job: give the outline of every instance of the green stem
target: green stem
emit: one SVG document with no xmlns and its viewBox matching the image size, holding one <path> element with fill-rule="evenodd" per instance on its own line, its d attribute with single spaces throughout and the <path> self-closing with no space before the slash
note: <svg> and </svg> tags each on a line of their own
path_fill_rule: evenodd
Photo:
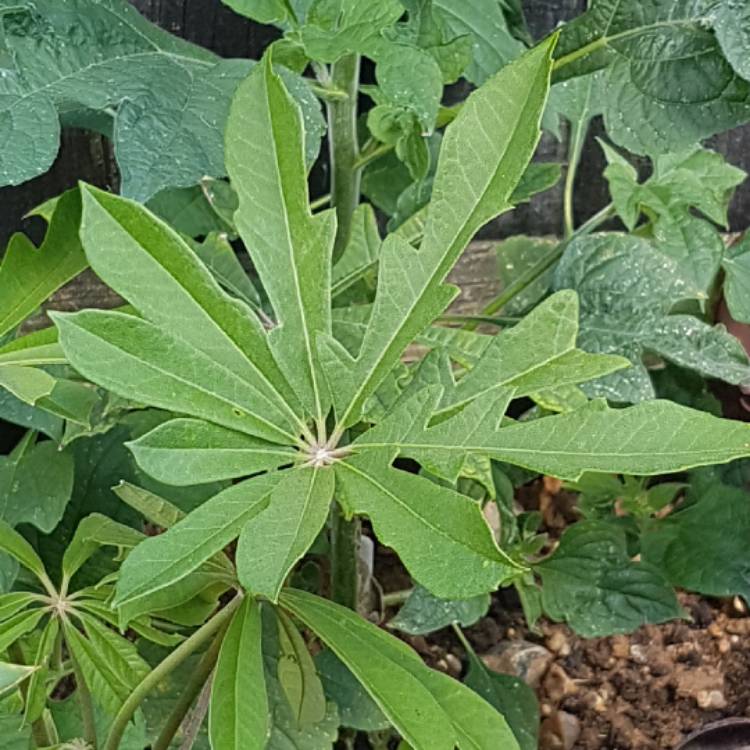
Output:
<svg viewBox="0 0 750 750">
<path fill-rule="evenodd" d="M 509 327 L 518 324 L 523 318 L 512 316 L 493 316 L 471 315 L 443 315 L 439 318 L 439 322 L 464 324 L 469 323 L 487 324 L 501 327 Z"/>
<path fill-rule="evenodd" d="M 50 735 L 43 718 L 41 717 L 32 723 L 32 736 L 37 747 L 48 747 L 54 744 L 54 740 Z M 17 641 L 8 647 L 8 654 L 12 662 L 19 665 L 25 665 L 26 663 L 23 651 Z M 28 680 L 24 680 L 20 687 L 20 690 L 25 706 L 28 694 Z"/>
<path fill-rule="evenodd" d="M 331 86 L 348 93 L 346 100 L 328 102 L 331 173 L 331 204 L 336 209 L 338 225 L 333 254 L 334 263 L 341 256 L 349 239 L 354 211 L 358 205 L 360 192 L 360 173 L 356 166 L 360 155 L 357 134 L 357 100 L 359 83 L 360 59 L 358 55 L 352 54 L 342 58 L 334 64 L 331 70 Z"/>
<path fill-rule="evenodd" d="M 95 750 L 98 746 L 94 708 L 91 693 L 85 679 L 82 671 L 72 649 L 68 649 L 75 677 L 77 698 L 80 706 L 81 715 L 83 723 L 84 740 Z"/>
<path fill-rule="evenodd" d="M 118 750 L 124 733 L 136 710 L 152 690 L 186 659 L 201 646 L 209 640 L 227 623 L 242 600 L 242 596 L 237 594 L 231 602 L 184 641 L 173 651 L 139 683 L 127 699 L 116 716 L 111 726 L 110 731 L 104 750 Z"/>
<path fill-rule="evenodd" d="M 358 518 L 346 519 L 338 503 L 334 503 L 331 513 L 331 598 L 337 603 L 357 611 L 359 603 L 359 568 L 358 555 L 361 532 L 361 524 Z"/>
<path fill-rule="evenodd" d="M 465 650 L 469 658 L 473 658 L 479 661 L 475 651 L 466 637 L 462 629 L 458 623 L 452 623 L 451 627 Z"/>
<path fill-rule="evenodd" d="M 393 607 L 402 604 L 406 601 L 413 591 L 413 588 L 411 588 L 402 590 L 383 594 L 381 598 L 381 603 L 384 608 Z"/>
<path fill-rule="evenodd" d="M 310 208 L 313 212 L 321 209 L 330 204 L 331 200 L 331 194 L 326 194 L 315 199 L 310 202 Z"/>
<path fill-rule="evenodd" d="M 568 238 L 575 232 L 574 206 L 574 196 L 575 180 L 583 149 L 586 134 L 588 130 L 588 122 L 577 122 L 572 125 L 568 153 L 568 161 L 564 191 L 564 237 Z"/>
<path fill-rule="evenodd" d="M 315 94 L 324 101 L 329 102 L 345 101 L 349 98 L 349 94 L 345 91 L 339 89 L 332 85 L 325 85 L 308 80 L 308 84 L 313 92 Z"/>
<path fill-rule="evenodd" d="M 184 720 L 187 713 L 200 693 L 211 674 L 217 661 L 226 627 L 217 635 L 203 656 L 195 671 L 191 675 L 177 702 L 173 708 L 158 737 L 152 746 L 152 750 L 167 750 Z"/>
<path fill-rule="evenodd" d="M 588 234 L 614 215 L 615 211 L 613 204 L 609 204 L 579 227 L 569 238 L 559 243 L 548 253 L 541 258 L 530 268 L 520 276 L 499 295 L 483 309 L 478 317 L 490 317 L 501 311 L 509 302 L 524 291 L 559 260 L 567 247 L 573 239 Z M 464 326 L 464 330 L 474 330 L 478 327 L 479 323 L 471 321 Z"/>
<path fill-rule="evenodd" d="M 379 145 L 370 150 L 364 151 L 354 165 L 354 169 L 361 170 L 369 164 L 394 150 L 395 146 L 388 144 L 379 144 Z"/>
</svg>

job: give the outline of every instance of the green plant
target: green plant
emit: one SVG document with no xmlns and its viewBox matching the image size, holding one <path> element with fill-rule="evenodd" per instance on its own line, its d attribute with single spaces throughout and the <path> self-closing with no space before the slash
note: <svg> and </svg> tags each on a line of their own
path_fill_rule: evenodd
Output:
<svg viewBox="0 0 750 750">
<path fill-rule="evenodd" d="M 622 372 L 652 383 L 634 363 L 641 353 L 587 339 L 595 311 L 576 260 L 605 250 L 646 269 L 632 284 L 652 280 L 657 323 L 691 325 L 672 306 L 708 293 L 714 281 L 675 259 L 668 280 L 653 274 L 660 230 L 690 220 L 693 206 L 717 222 L 739 176 L 702 151 L 661 159 L 657 174 L 643 186 L 613 152 L 609 176 L 617 210 L 640 237 L 591 235 L 613 208 L 576 229 L 568 212 L 568 236 L 561 245 L 530 243 L 544 251 L 485 312 L 484 318 L 517 305 L 497 337 L 438 325 L 457 291 L 444 280 L 480 227 L 556 181 L 558 167 L 531 165 L 544 117 L 572 111 L 555 93 L 555 79 L 606 75 L 640 100 L 647 118 L 619 129 L 614 100 L 605 107 L 611 136 L 629 146 L 662 147 L 659 119 L 667 108 L 696 126 L 688 142 L 747 118 L 740 58 L 734 54 L 724 6 L 688 12 L 662 1 L 640 15 L 632 4 L 599 2 L 585 15 L 532 47 L 515 3 L 486 3 L 497 31 L 491 43 L 472 37 L 472 17 L 484 3 L 232 0 L 233 9 L 286 30 L 258 64 L 216 60 L 155 30 L 117 0 L 78 0 L 62 6 L 31 0 L 4 8 L 5 41 L 23 84 L 8 106 L 52 106 L 64 118 L 113 108 L 125 198 L 84 185 L 39 208 L 50 229 L 38 252 L 20 235 L 13 239 L 1 266 L 0 383 L 16 400 L 3 413 L 48 434 L 76 464 L 56 517 L 38 527 L 69 535 L 65 553 L 21 527 L 38 549 L 7 524 L 0 529 L 0 547 L 39 580 L 22 574 L 0 599 L 0 643 L 12 650 L 0 672 L 9 693 L 6 715 L 24 713 L 38 747 L 82 739 L 95 747 L 168 749 L 177 735 L 200 742 L 185 716 L 194 704 L 198 721 L 210 703 L 207 738 L 214 750 L 269 747 L 330 748 L 340 728 L 398 734 L 416 750 L 536 746 L 534 699 L 516 683 L 488 673 L 459 630 L 480 618 L 496 588 L 515 586 L 531 624 L 544 612 L 588 635 L 610 634 L 681 616 L 673 585 L 704 585 L 673 550 L 691 544 L 715 499 L 687 507 L 665 522 L 654 517 L 685 487 L 658 490 L 643 478 L 750 457 L 750 428 L 670 401 L 614 396 L 612 402 L 642 402 L 620 409 L 583 393 Z M 403 642 L 361 617 L 357 551 L 362 518 L 380 542 L 395 549 L 417 585 L 392 627 L 422 633 L 452 624 L 466 646 L 470 668 L 464 685 L 427 667 Z M 175 176 L 172 152 L 147 178 L 128 171 L 125 155 L 154 142 L 128 127 L 139 99 L 160 121 L 179 89 L 163 72 L 170 95 L 151 102 L 152 75 L 178 58 L 192 74 L 189 112 L 214 67 L 231 67 L 210 106 L 226 116 L 225 146 L 216 148 L 219 114 L 207 135 L 184 120 L 187 136 L 211 139 L 210 167 L 175 141 L 185 172 Z M 38 81 L 28 51 L 32 39 L 65 60 L 70 19 L 81 13 L 95 30 L 115 13 L 129 55 L 96 52 L 99 65 L 117 72 L 105 103 L 75 98 L 95 94 L 88 37 L 69 81 Z M 568 528 L 551 554 L 535 514 L 516 514 L 512 504 L 516 466 L 576 483 L 586 519 Z M 88 265 L 128 305 L 118 310 L 52 314 L 56 327 L 16 337 L 16 329 L 48 295 Z M 327 103 L 332 177 L 331 196 L 310 201 L 307 174 L 320 140 L 319 108 L 309 106 L 313 90 Z M 717 70 L 732 83 L 734 99 L 719 91 L 695 118 L 669 97 L 666 78 L 694 104 L 707 92 L 692 90 L 691 75 L 708 59 L 704 84 Z M 104 475 L 106 513 L 92 514 L 90 454 L 121 450 L 125 442 L 138 468 L 116 462 Z M 82 720 L 61 735 L 62 709 L 49 700 L 71 668 Z M 372 100 L 364 143 L 357 126 L 360 54 L 375 60 L 377 85 L 362 88 Z M 726 362 L 707 357 L 701 373 L 743 380 L 747 365 L 721 332 L 710 331 L 727 345 Z M 481 86 L 455 110 L 441 107 L 442 86 L 464 73 Z M 642 50 L 656 40 L 702 54 L 642 64 Z M 313 549 L 329 556 L 331 577 L 306 578 L 300 563 Z M 742 567 L 716 555 L 733 577 L 707 593 L 742 593 Z M 707 167 L 720 176 L 714 194 L 697 193 L 688 178 Z M 383 241 L 371 206 L 359 204 L 361 177 L 363 193 L 392 217 Z M 228 243 L 241 240 L 253 263 L 251 281 Z M 13 474 L 37 438 L 32 432 L 7 461 Z M 684 365 L 688 357 L 654 346 L 655 322 L 644 346 Z M 430 351 L 410 366 L 401 358 L 415 340 Z M 583 115 L 570 150 L 575 163 L 589 115 Z M 152 703 L 177 682 L 183 683 L 168 708 Z M 482 513 L 495 503 L 502 524 L 493 531 Z M 629 521 L 617 523 L 612 508 L 625 495 Z M 119 549 L 117 563 L 94 554 L 102 545 Z M 512 419 L 524 398 L 538 405 L 521 419 Z M 554 267 L 552 295 L 538 281 Z M 135 77 L 134 99 L 116 93 Z M 145 54 L 154 67 L 129 68 Z M 31 520 L 19 514 L 5 519 L 14 526 Z M 314 638 L 324 648 L 313 657 L 308 647 Z M 154 656 L 148 638 L 167 649 Z M 300 78 L 309 65 L 318 82 Z M 634 535 L 643 557 L 634 561 Z M 51 440 L 33 449 L 52 452 Z"/>
</svg>

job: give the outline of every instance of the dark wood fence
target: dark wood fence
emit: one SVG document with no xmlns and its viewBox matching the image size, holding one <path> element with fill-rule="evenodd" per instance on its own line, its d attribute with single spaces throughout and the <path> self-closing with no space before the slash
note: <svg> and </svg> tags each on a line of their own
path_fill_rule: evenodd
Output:
<svg viewBox="0 0 750 750">
<path fill-rule="evenodd" d="M 83 179 L 101 186 L 116 186 L 117 175 L 108 144 L 102 137 L 73 131 L 64 133 L 59 157 L 50 172 L 18 187 L 0 189 L 0 247 L 4 247 L 10 233 L 23 229 L 36 235 L 40 229 L 21 219 L 29 209 Z M 164 28 L 227 57 L 257 57 L 275 35 L 274 30 L 247 22 L 224 6 L 220 0 L 130 0 L 143 14 Z M 521 207 L 484 231 L 483 237 L 494 238 L 514 233 L 553 234 L 558 232 L 561 224 L 561 191 L 557 188 Z M 580 221 L 586 218 L 608 202 L 607 190 L 601 176 L 603 162 L 600 150 L 593 139 L 598 130 L 594 126 L 578 176 L 576 195 L 576 211 Z M 586 4 L 586 0 L 524 0 L 528 21 L 535 36 L 539 37 L 559 23 L 580 13 Z M 715 138 L 710 145 L 724 153 L 731 162 L 750 171 L 750 125 Z M 739 191 L 732 207 L 731 218 L 733 230 L 743 230 L 750 224 L 750 181 Z M 539 157 L 545 160 L 565 161 L 565 147 L 552 139 L 545 139 L 540 149 Z"/>
</svg>

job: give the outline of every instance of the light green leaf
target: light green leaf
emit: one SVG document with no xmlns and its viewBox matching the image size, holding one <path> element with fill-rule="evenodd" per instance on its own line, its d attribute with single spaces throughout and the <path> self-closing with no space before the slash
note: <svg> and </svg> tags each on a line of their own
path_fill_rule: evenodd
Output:
<svg viewBox="0 0 750 750">
<path fill-rule="evenodd" d="M 79 190 L 71 190 L 63 195 L 57 203 L 44 241 L 38 249 L 22 233 L 13 236 L 5 252 L 0 270 L 0 336 L 15 328 L 35 311 L 54 292 L 86 268 L 86 261 L 78 235 L 81 212 L 81 204 Z M 0 156 L 0 179 L 2 179 L 2 169 Z"/>
<path fill-rule="evenodd" d="M 25 698 L 24 717 L 24 723 L 30 724 L 36 721 L 43 713 L 47 699 L 47 681 L 49 674 L 49 662 L 54 650 L 60 628 L 60 621 L 57 617 L 53 617 L 48 620 L 40 637 L 33 663 L 33 673 L 29 682 Z"/>
<path fill-rule="evenodd" d="M 316 667 L 305 642 L 293 622 L 283 611 L 279 610 L 277 614 L 279 630 L 279 640 L 278 679 L 288 701 L 297 726 L 301 729 L 315 725 L 324 720 L 327 707 L 322 685 L 316 671 Z"/>
<path fill-rule="evenodd" d="M 541 259 L 553 251 L 557 243 L 553 240 L 523 235 L 518 235 L 499 242 L 495 247 L 497 258 L 497 270 L 501 286 L 504 290 Z M 551 268 L 512 300 L 503 309 L 503 313 L 509 315 L 521 315 L 542 300 L 548 294 L 554 269 Z"/>
<path fill-rule="evenodd" d="M 417 586 L 394 618 L 388 623 L 390 627 L 412 635 L 422 635 L 431 633 L 457 623 L 465 627 L 473 625 L 486 614 L 490 603 L 489 594 L 483 594 L 470 599 L 448 600 L 437 598 L 421 586 Z"/>
<path fill-rule="evenodd" d="M 13 592 L 0 595 L 0 622 L 4 621 L 25 609 L 38 600 L 37 595 L 27 592 Z"/>
<path fill-rule="evenodd" d="M 381 241 L 374 209 L 368 204 L 361 204 L 355 209 L 349 241 L 341 257 L 333 267 L 331 294 L 333 299 L 342 294 L 376 267 L 381 247 Z"/>
<path fill-rule="evenodd" d="M 300 38 L 307 54 L 311 59 L 321 62 L 332 63 L 349 52 L 361 52 L 373 58 L 381 42 L 381 31 L 395 22 L 403 14 L 404 8 L 398 0 L 381 0 L 375 4 L 368 0 L 313 0 L 307 15 L 305 24 L 300 31 Z"/>
<path fill-rule="evenodd" d="M 162 191 L 149 200 L 146 204 L 147 208 L 178 232 L 191 238 L 202 237 L 218 232 L 230 232 L 232 228 L 214 208 L 208 197 L 208 189 L 203 181 L 200 185 L 184 188 L 170 188 Z"/>
<path fill-rule="evenodd" d="M 457 738 L 451 721 L 424 682 L 427 669 L 416 654 L 404 644 L 345 608 L 302 592 L 287 589 L 281 596 L 282 605 L 316 633 L 325 643 L 346 665 L 367 690 L 390 721 L 412 745 L 437 750 L 453 750 Z"/>
<path fill-rule="evenodd" d="M 209 733 L 213 750 L 243 750 L 255 747 L 263 747 L 268 737 L 268 700 L 264 678 L 261 644 L 261 615 L 258 603 L 248 596 L 234 614 L 228 630 L 223 640 L 212 685 L 209 721 Z"/>
<path fill-rule="evenodd" d="M 0 550 L 11 556 L 35 575 L 42 580 L 48 580 L 44 565 L 36 552 L 33 548 L 23 537 L 4 521 L 0 519 Z"/>
<path fill-rule="evenodd" d="M 482 84 L 505 65 L 519 56 L 525 48 L 512 34 L 503 11 L 503 3 L 496 0 L 433 0 L 434 13 L 441 19 L 452 33 L 458 36 L 467 34 L 472 38 L 474 60 L 466 72 L 467 79 L 477 85 Z"/>
<path fill-rule="evenodd" d="M 560 478 L 574 480 L 587 471 L 632 474 L 644 476 L 678 472 L 693 466 L 724 463 L 750 454 L 750 427 L 742 423 L 725 420 L 667 401 L 653 400 L 625 409 L 612 409 L 597 401 L 575 411 L 498 428 L 507 400 L 507 393 L 492 401 L 476 401 L 448 420 L 427 428 L 440 390 L 426 389 L 398 408 L 383 422 L 353 443 L 364 452 L 356 461 L 366 462 L 369 448 L 397 450 L 443 472 L 446 477 L 459 469 L 466 454 L 476 453 Z"/>
<path fill-rule="evenodd" d="M 62 562 L 62 572 L 67 581 L 83 566 L 101 546 L 113 546 L 123 549 L 130 550 L 146 538 L 142 533 L 133 528 L 117 522 L 107 516 L 96 513 L 84 518 L 79 524 L 71 542 L 65 551 Z"/>
<path fill-rule="evenodd" d="M 53 392 L 57 381 L 45 371 L 38 368 L 21 366 L 13 364 L 9 365 L 0 363 L 0 387 L 5 389 L 18 399 L 30 405 L 35 405 Z"/>
<path fill-rule="evenodd" d="M 540 163 L 534 162 L 529 164 L 520 181 L 511 196 L 511 203 L 515 206 L 528 202 L 536 195 L 551 189 L 560 181 L 562 174 L 562 166 L 558 163 L 548 162 Z"/>
<path fill-rule="evenodd" d="M 641 539 L 641 552 L 643 561 L 661 570 L 673 585 L 706 595 L 722 597 L 740 595 L 750 602 L 750 581 L 747 568 L 747 540 L 750 533 L 750 508 L 745 491 L 717 483 L 690 503 L 660 520 L 654 520 L 647 525 Z"/>
<path fill-rule="evenodd" d="M 548 92 L 553 38 L 509 65 L 469 98 L 456 119 L 449 127 L 444 138 L 422 247 L 418 251 L 394 234 L 385 241 L 381 254 L 379 288 L 368 329 L 356 360 L 329 339 L 322 354 L 340 425 L 346 426 L 356 421 L 365 402 L 397 362 L 403 349 L 445 308 L 455 294 L 455 289 L 443 284 L 443 279 L 475 232 L 486 222 L 511 207 L 510 197 L 524 172 L 539 139 L 539 123 Z"/>
<path fill-rule="evenodd" d="M 44 608 L 40 608 L 29 611 L 22 611 L 0 624 L 0 652 L 4 652 L 20 638 L 34 630 L 45 615 L 49 613 Z"/>
<path fill-rule="evenodd" d="M 286 472 L 271 493 L 267 507 L 247 522 L 240 535 L 236 556 L 238 576 L 242 585 L 249 591 L 275 601 L 289 573 L 311 546 L 325 524 L 334 492 L 334 473 L 329 467 L 312 465 Z"/>
<path fill-rule="evenodd" d="M 258 292 L 241 263 L 226 234 L 213 232 L 201 242 L 192 242 L 191 246 L 202 261 L 224 289 L 238 299 L 244 301 L 251 307 L 255 309 L 260 308 L 260 298 Z"/>
<path fill-rule="evenodd" d="M 238 375 L 259 391 L 260 397 L 275 404 L 277 409 L 290 411 L 285 402 L 294 399 L 272 355 L 261 322 L 249 308 L 225 293 L 190 248 L 176 233 L 138 204 L 88 186 L 82 186 L 83 206 L 81 238 L 92 268 L 107 284 L 133 304 L 147 320 L 170 331 L 192 347 Z"/>
<path fill-rule="evenodd" d="M 70 623 L 63 623 L 63 631 L 66 642 L 83 675 L 94 700 L 104 711 L 114 716 L 136 686 L 150 670 L 148 664 L 139 656 L 134 644 L 87 615 L 81 614 L 86 636 Z"/>
<path fill-rule="evenodd" d="M 91 310 L 73 314 L 54 313 L 53 317 L 60 331 L 62 345 L 72 365 L 89 379 L 123 397 L 164 409 L 202 418 L 247 434 L 254 434 L 282 444 L 296 441 L 296 428 L 287 409 L 265 400 L 264 393 L 233 369 L 159 326 L 123 313 Z"/>
<path fill-rule="evenodd" d="M 467 598 L 493 590 L 502 582 L 508 580 L 520 567 L 498 549 L 478 503 L 452 490 L 441 487 L 425 478 L 398 470 L 390 466 L 397 449 L 393 449 L 366 451 L 336 464 L 337 498 L 343 505 L 346 512 L 367 515 L 381 543 L 397 550 L 402 561 L 415 579 L 437 596 L 444 598 Z"/>
<path fill-rule="evenodd" d="M 176 419 L 165 422 L 128 445 L 140 468 L 159 481 L 172 485 L 182 486 L 247 476 L 293 463 L 298 455 L 297 451 L 203 421 L 191 419 Z"/>
<path fill-rule="evenodd" d="M 139 601 L 185 578 L 236 538 L 247 521 L 266 507 L 271 492 L 284 475 L 280 474 L 266 474 L 245 481 L 220 492 L 161 535 L 149 538 L 135 548 L 122 565 L 116 591 L 114 605 L 120 609 L 121 618 L 130 619 L 140 614 Z"/>
<path fill-rule="evenodd" d="M 167 530 L 184 518 L 186 514 L 174 504 L 152 492 L 126 481 L 121 481 L 111 489 L 117 497 L 140 514 L 148 521 Z"/>
<path fill-rule="evenodd" d="M 330 331 L 330 265 L 335 229 L 334 214 L 330 210 L 313 216 L 310 210 L 304 159 L 304 133 L 301 113 L 266 57 L 241 86 L 233 102 L 227 128 L 227 168 L 240 198 L 235 220 L 276 314 L 278 325 L 270 336 L 272 348 L 308 413 L 320 417 L 327 411 L 328 398 L 321 380 L 315 343 L 316 336 Z"/>
<path fill-rule="evenodd" d="M 683 616 L 673 589 L 658 569 L 645 563 L 632 563 L 628 554 L 625 535 L 621 528 L 604 522 L 582 521 L 568 528 L 564 533 L 554 554 L 534 567 L 542 579 L 543 606 L 548 615 L 556 620 L 564 620 L 578 633 L 585 637 L 599 637 L 632 631 L 645 624 L 662 622 Z"/>
<path fill-rule="evenodd" d="M 24 681 L 30 677 L 39 668 L 35 665 L 21 665 L 4 662 L 0 662 L 0 696 L 4 697 L 10 693 Z"/>
</svg>

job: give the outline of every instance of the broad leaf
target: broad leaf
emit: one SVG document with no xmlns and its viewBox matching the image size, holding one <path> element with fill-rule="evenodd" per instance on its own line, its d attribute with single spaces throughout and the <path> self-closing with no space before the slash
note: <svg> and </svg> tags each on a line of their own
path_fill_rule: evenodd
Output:
<svg viewBox="0 0 750 750">
<path fill-rule="evenodd" d="M 239 208 L 235 218 L 238 229 L 253 260 L 275 312 L 278 324 L 271 334 L 271 344 L 281 366 L 292 382 L 307 412 L 320 418 L 326 413 L 328 399 L 320 376 L 315 341 L 317 336 L 330 331 L 330 265 L 335 229 L 334 213 L 328 211 L 314 216 L 310 212 L 304 157 L 304 133 L 301 112 L 272 68 L 268 56 L 242 85 L 233 101 L 227 129 L 227 167 L 239 197 Z"/>
<path fill-rule="evenodd" d="M 212 750 L 241 750 L 247 748 L 264 746 L 268 733 L 268 701 L 264 679 L 261 643 L 261 615 L 259 605 L 248 596 L 234 614 L 228 630 L 223 640 L 212 684 L 209 726 Z"/>
<path fill-rule="evenodd" d="M 298 455 L 297 451 L 203 421 L 191 419 L 175 419 L 164 423 L 128 445 L 140 468 L 159 481 L 172 485 L 193 485 L 198 483 L 243 477 L 293 463 Z"/>
<path fill-rule="evenodd" d="M 339 422 L 343 427 L 356 421 L 365 402 L 398 360 L 402 351 L 447 305 L 455 294 L 455 289 L 442 284 L 444 278 L 476 231 L 486 222 L 511 207 L 510 197 L 524 172 L 539 139 L 539 123 L 548 92 L 553 39 L 509 65 L 470 97 L 444 137 L 424 240 L 418 251 L 393 234 L 387 239 L 381 252 L 378 292 L 369 325 L 359 355 L 354 358 L 332 341 L 327 342 L 323 355 Z"/>
<path fill-rule="evenodd" d="M 294 566 L 310 548 L 325 524 L 334 492 L 334 471 L 328 467 L 308 466 L 285 473 L 270 495 L 267 507 L 247 522 L 240 535 L 236 557 L 238 577 L 244 588 L 251 592 L 276 601 L 284 581 Z"/>
<path fill-rule="evenodd" d="M 266 24 L 277 23 L 284 21 L 291 15 L 291 6 L 289 0 L 223 0 L 224 3 L 240 14 L 260 23 Z"/>
<path fill-rule="evenodd" d="M 490 603 L 489 595 L 485 594 L 469 599 L 451 600 L 439 599 L 422 587 L 418 586 L 414 590 L 396 616 L 389 623 L 389 627 L 414 635 L 428 634 L 457 623 L 465 627 L 473 625 L 486 614 Z"/>
<path fill-rule="evenodd" d="M 693 279 L 691 269 L 696 262 L 693 257 L 681 262 L 667 255 L 668 248 L 662 242 L 655 246 L 637 237 L 614 234 L 602 234 L 579 239 L 569 245 L 555 272 L 554 283 L 555 288 L 572 288 L 577 290 L 581 301 L 581 329 L 578 343 L 585 350 L 621 354 L 630 359 L 634 367 L 584 387 L 590 394 L 605 396 L 614 401 L 635 402 L 654 397 L 653 386 L 642 362 L 644 352 L 651 352 L 706 376 L 720 378 L 733 383 L 745 382 L 750 376 L 750 365 L 739 343 L 721 327 L 713 327 L 692 316 L 669 314 L 676 303 L 690 298 L 705 299 L 707 294 Z M 710 246 L 701 241 L 701 248 Z"/>
<path fill-rule="evenodd" d="M 662 571 L 673 585 L 706 595 L 721 597 L 739 595 L 750 601 L 750 584 L 747 561 L 747 540 L 750 535 L 750 505 L 745 491 L 717 483 L 692 502 L 661 520 L 654 520 L 648 524 L 641 538 L 641 559 Z"/>
<path fill-rule="evenodd" d="M 745 323 L 750 323 L 750 235 L 746 235 L 741 242 L 730 248 L 722 260 L 722 267 L 725 273 L 725 277 L 723 290 L 730 313 L 735 320 Z"/>
<path fill-rule="evenodd" d="M 23 235 L 17 234 L 13 236 L 5 252 L 0 270 L 0 336 L 15 328 L 35 311 L 54 292 L 87 267 L 78 234 L 81 212 L 80 192 L 76 189 L 65 193 L 57 203 L 44 241 L 38 249 Z"/>
<path fill-rule="evenodd" d="M 750 61 L 748 57 L 750 50 L 750 8 L 741 0 L 723 0 L 716 5 L 715 12 L 714 27 L 718 40 L 727 59 L 738 73 L 746 80 L 750 80 Z"/>
<path fill-rule="evenodd" d="M 659 623 L 682 615 L 675 593 L 664 576 L 657 568 L 645 563 L 632 563 L 628 554 L 625 535 L 621 528 L 604 522 L 584 521 L 567 528 L 554 554 L 534 567 L 543 580 L 542 599 L 544 610 L 553 619 L 566 621 L 575 631 L 585 637 L 597 637 L 632 631 L 647 623 Z"/>
<path fill-rule="evenodd" d="M 284 474 L 266 474 L 237 484 L 219 493 L 161 535 L 147 539 L 133 550 L 121 567 L 114 604 L 118 608 L 123 619 L 131 619 L 141 613 L 139 602 L 186 577 L 237 537 L 246 523 L 267 506 L 270 494 Z"/>
<path fill-rule="evenodd" d="M 4 697 L 32 675 L 38 668 L 34 665 L 29 666 L 4 662 L 0 662 L 0 697 Z"/>
</svg>

